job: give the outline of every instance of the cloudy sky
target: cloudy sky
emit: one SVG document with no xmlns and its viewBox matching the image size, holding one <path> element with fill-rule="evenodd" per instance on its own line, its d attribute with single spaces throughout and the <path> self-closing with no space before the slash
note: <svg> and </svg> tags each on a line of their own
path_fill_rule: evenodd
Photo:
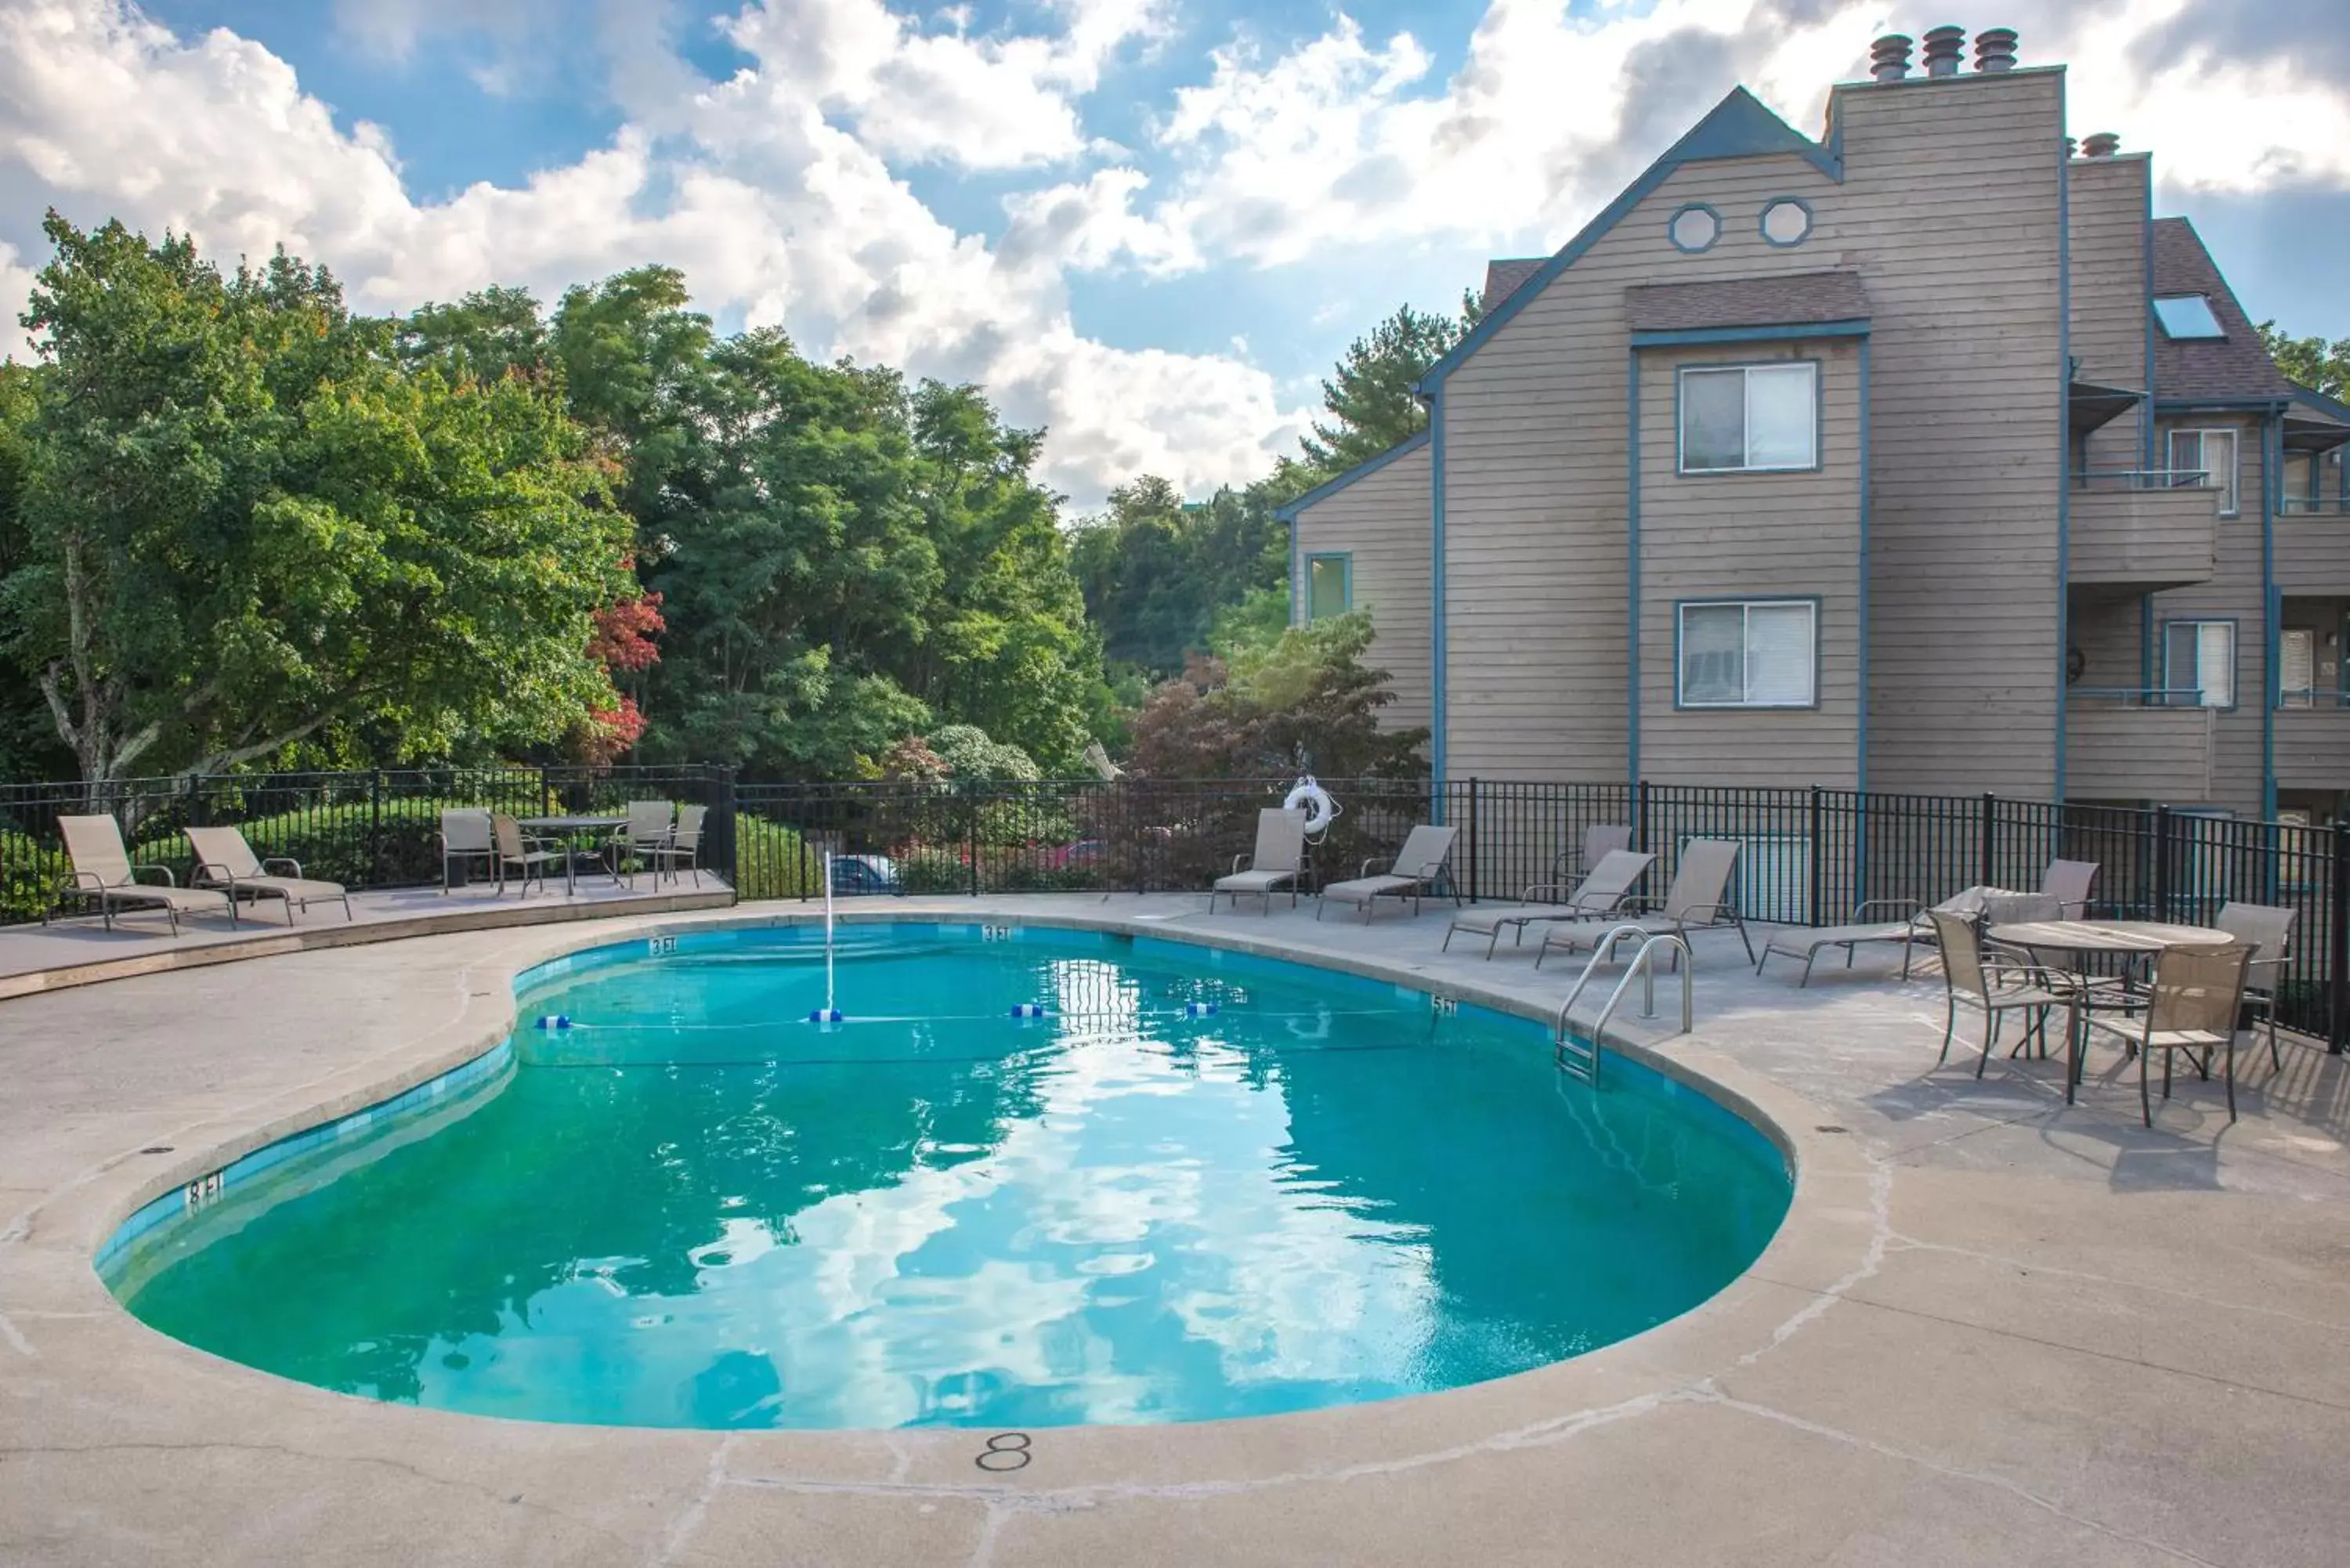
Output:
<svg viewBox="0 0 2350 1568">
<path fill-rule="evenodd" d="M 2073 127 L 2156 150 L 2160 209 L 2194 216 L 2256 318 L 2350 337 L 2350 40 L 2344 0 L 2002 0 L 1988 8 L 1858 0 L 997 0 L 929 7 L 891 0 L 0 0 L 0 306 L 13 318 L 40 256 L 40 212 L 187 231 L 223 257 L 286 246 L 339 272 L 360 307 L 394 310 L 502 281 L 542 294 L 650 259 L 677 265 L 723 326 L 781 324 L 806 348 L 985 383 L 1016 422 L 1050 426 L 1046 476 L 1082 506 L 1136 472 L 1161 472 L 1194 493 L 1255 475 L 1294 443 L 1322 374 L 1347 341 L 1401 302 L 1448 308 L 1491 256 L 1552 250 L 1734 82 L 1745 81 L 1801 129 L 1817 131 L 1829 82 L 1863 74 L 1868 38 L 1947 21 L 2018 27 L 2025 63 L 2069 62 Z"/>
</svg>

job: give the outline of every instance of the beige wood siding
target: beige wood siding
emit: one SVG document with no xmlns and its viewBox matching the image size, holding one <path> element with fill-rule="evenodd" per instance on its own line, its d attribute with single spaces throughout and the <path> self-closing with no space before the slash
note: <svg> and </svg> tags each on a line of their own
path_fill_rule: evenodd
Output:
<svg viewBox="0 0 2350 1568">
<path fill-rule="evenodd" d="M 2350 790 L 2350 710 L 2337 708 L 2282 710 L 2276 716 L 2276 770 L 2281 789 L 2333 793 Z"/>
<path fill-rule="evenodd" d="M 2178 428 L 2236 430 L 2241 459 L 2240 515 L 2219 520 L 2217 562 L 2210 582 L 2155 595 L 2155 682 L 2164 683 L 2164 623 L 2178 619 L 2225 619 L 2236 622 L 2236 708 L 2215 714 L 2211 794 L 2199 803 L 2246 815 L 2257 815 L 2262 807 L 2263 707 L 2266 687 L 2266 638 L 2262 571 L 2262 515 L 2267 493 L 2262 423 L 2239 414 L 2164 415 L 2158 424 L 2158 451 L 2167 463 L 2168 431 Z"/>
<path fill-rule="evenodd" d="M 1869 783 L 1878 789 L 2045 795 L 2054 788 L 2060 689 L 2058 512 L 2065 445 L 2060 293 L 2061 75 L 2019 73 L 2010 77 L 1858 88 L 1838 92 L 1846 161 L 1845 243 L 1865 269 L 1876 313 L 1873 337 Z"/>
<path fill-rule="evenodd" d="M 1430 723 L 1432 529 L 1430 451 L 1425 444 L 1299 513 L 1295 520 L 1298 581 L 1292 600 L 1304 617 L 1305 561 L 1315 553 L 1350 554 L 1352 605 L 1371 614 L 1375 636 L 1370 659 L 1388 672 L 1397 700 L 1379 715 L 1386 727 L 1421 727 Z"/>
<path fill-rule="evenodd" d="M 2338 513 L 2293 514 L 2279 517 L 2274 524 L 2274 578 L 2280 592 L 2287 594 L 2350 594 L 2350 517 Z"/>
<path fill-rule="evenodd" d="M 2072 798 L 2113 801 L 2149 800 L 2180 804 L 2205 802 L 2211 792 L 2217 714 L 2209 710 L 2076 703 L 2067 718 L 2067 790 Z"/>
<path fill-rule="evenodd" d="M 1627 773 L 1627 348 L 1622 292 L 1627 286 L 1823 270 L 1844 265 L 1838 187 L 1803 158 L 1777 155 L 1682 166 L 1451 376 L 1444 386 L 1449 718 L 1447 772 L 1453 776 L 1584 780 L 1624 778 Z M 1762 205 L 1779 194 L 1799 194 L 1814 206 L 1814 230 L 1804 244 L 1783 249 L 1766 244 L 1756 228 Z M 1707 253 L 1683 255 L 1664 236 L 1670 213 L 1693 200 L 1712 205 L 1724 220 L 1721 240 Z"/>
<path fill-rule="evenodd" d="M 2078 379 L 2097 385 L 2144 391 L 2147 386 L 2148 289 L 2146 270 L 2149 157 L 2144 153 L 2122 157 L 2074 160 L 2069 165 L 2071 354 L 2078 362 Z M 2087 465 L 2093 470 L 2134 470 L 2145 467 L 2142 425 L 2147 412 L 2143 405 L 2091 432 L 2087 440 Z"/>
<path fill-rule="evenodd" d="M 1860 486 L 1859 348 L 1850 338 L 1641 354 L 1641 710 L 1640 776 L 1659 784 L 1698 784 L 1855 787 L 1858 774 L 1859 520 Z M 1677 472 L 1676 378 L 1683 365 L 1808 361 L 1820 367 L 1820 469 L 1811 472 L 1687 475 Z M 1778 711 L 1676 710 L 1676 606 L 1689 599 L 1811 597 L 1818 600 L 1818 705 L 1815 709 Z"/>
<path fill-rule="evenodd" d="M 2071 496 L 2067 575 L 2070 585 L 2135 586 L 2149 591 L 2210 582 L 2217 570 L 2220 492 L 2207 487 L 2166 488 L 2143 486 L 2125 479 L 2110 486 L 2074 490 Z"/>
<path fill-rule="evenodd" d="M 2142 628 L 2145 613 L 2144 597 L 2134 593 L 2076 589 L 2072 596 L 2068 629 L 2071 647 L 2081 651 L 2085 665 L 2079 681 L 2068 683 L 2068 691 L 2076 699 L 2089 692 L 2135 691 L 2142 688 Z"/>
</svg>

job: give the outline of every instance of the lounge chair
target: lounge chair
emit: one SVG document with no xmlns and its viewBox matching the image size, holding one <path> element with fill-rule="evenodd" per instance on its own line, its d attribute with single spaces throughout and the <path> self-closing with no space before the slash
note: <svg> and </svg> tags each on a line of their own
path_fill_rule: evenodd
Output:
<svg viewBox="0 0 2350 1568">
<path fill-rule="evenodd" d="M 1922 938 L 1923 912 L 1913 899 L 1877 899 L 1856 905 L 1850 923 L 1825 928 L 1786 927 L 1772 932 L 1755 966 L 1758 975 L 1770 956 L 1802 957 L 1805 966 L 1798 986 L 1806 986 L 1817 957 L 1823 950 L 1840 948 L 1846 951 L 1846 967 L 1851 968 L 1858 945 L 1894 941 L 1902 944 L 1902 979 L 1909 977 L 1915 944 Z M 1897 921 L 1869 919 L 1871 909 L 1901 909 L 1906 917 Z"/>
<path fill-rule="evenodd" d="M 289 858 L 259 859 L 237 826 L 194 827 L 182 829 L 197 862 L 192 880 L 196 887 L 224 888 L 233 902 L 242 898 L 279 899 L 285 904 L 289 926 L 295 923 L 295 911 L 314 903 L 342 902 L 348 920 L 355 919 L 347 890 L 336 882 L 305 878 L 300 863 Z"/>
<path fill-rule="evenodd" d="M 1594 824 L 1586 826 L 1583 837 L 1580 857 L 1571 869 L 1571 875 L 1577 878 L 1588 876 L 1608 854 L 1630 849 L 1633 829 L 1628 824 Z M 1563 883 L 1568 880 L 1568 875 L 1555 874 L 1553 882 Z M 1555 867 L 1555 873 L 1566 868 Z"/>
<path fill-rule="evenodd" d="M 1728 884 L 1742 846 L 1739 841 L 1692 838 L 1683 845 L 1673 880 L 1662 901 L 1628 899 L 1627 907 L 1636 917 L 1629 922 L 1654 935 L 1671 934 L 1686 943 L 1691 930 L 1727 927 L 1738 929 L 1750 963 L 1754 958 L 1751 939 L 1728 895 Z M 1546 930 L 1534 964 L 1538 969 L 1550 948 L 1555 945 L 1571 951 L 1582 946 L 1596 946 L 1603 938 L 1579 927 L 1556 927 Z M 1638 912 L 1645 902 L 1649 912 Z"/>
<path fill-rule="evenodd" d="M 1217 896 L 1225 895 L 1235 909 L 1239 896 L 1251 895 L 1261 898 L 1264 913 L 1269 913 L 1271 892 L 1285 886 L 1295 908 L 1298 880 L 1304 867 L 1305 819 L 1304 812 L 1274 808 L 1259 811 L 1253 853 L 1234 857 L 1232 874 L 1219 877 L 1212 883 L 1209 909 L 1211 914 Z"/>
<path fill-rule="evenodd" d="M 666 844 L 650 851 L 656 869 L 656 884 L 660 870 L 666 869 L 674 883 L 681 864 L 692 875 L 695 885 L 699 887 L 698 850 L 703 822 L 709 808 L 700 805 L 687 805 L 680 808 L 677 823 Z"/>
<path fill-rule="evenodd" d="M 518 867 L 521 875 L 520 897 L 526 897 L 531 875 L 536 873 L 542 891 L 546 890 L 546 867 L 550 863 L 562 863 L 569 852 L 567 848 L 553 846 L 551 840 L 524 835 L 516 818 L 500 813 L 492 817 L 495 865 L 498 875 L 497 896 L 502 896 L 503 885 L 508 867 Z"/>
<path fill-rule="evenodd" d="M 2208 1078 L 2212 1057 L 2225 1049 L 2227 1101 L 2230 1123 L 2237 1119 L 2235 1095 L 2235 1037 L 2252 949 L 2241 945 L 2220 948 L 2168 948 L 2159 954 L 2144 1014 L 2090 1018 L 2089 1028 L 2118 1036 L 2138 1055 L 2142 1120 L 2151 1127 L 2151 1107 L 2147 1079 L 2147 1057 L 2160 1050 L 2165 1062 L 2163 1098 L 2169 1099 L 2172 1088 L 2172 1052 L 2188 1051 L 2200 1075 Z"/>
<path fill-rule="evenodd" d="M 1654 856 L 1621 848 L 1604 853 L 1580 884 L 1570 891 L 1561 883 L 1529 886 L 1520 904 L 1477 907 L 1457 912 L 1447 933 L 1444 945 L 1447 950 L 1452 935 L 1465 931 L 1489 937 L 1487 958 L 1492 957 L 1502 929 L 1513 929 L 1513 944 L 1522 942 L 1526 927 L 1537 923 L 1604 919 L 1618 909 L 1654 861 Z"/>
<path fill-rule="evenodd" d="M 491 812 L 477 809 L 452 809 L 441 812 L 440 846 L 443 870 L 443 895 L 448 894 L 453 884 L 452 870 L 479 861 L 494 882 L 498 870 Z"/>
<path fill-rule="evenodd" d="M 2243 990 L 2244 1004 L 2265 1015 L 2273 1067 L 2282 1069 L 2277 1037 L 2276 1012 L 2278 993 L 2298 912 L 2288 908 L 2231 902 L 2222 907 L 2214 924 L 2251 950 Z"/>
<path fill-rule="evenodd" d="M 179 913 L 216 913 L 225 910 L 233 926 L 238 922 L 234 901 L 223 890 L 179 888 L 167 867 L 132 867 L 117 822 L 109 815 L 59 816 L 58 823 L 72 869 L 70 877 L 59 885 L 59 892 L 76 892 L 97 902 L 106 929 L 110 930 L 116 909 L 159 909 L 166 912 L 173 937 L 179 934 Z M 142 873 L 162 877 L 161 885 L 139 881 Z"/>
<path fill-rule="evenodd" d="M 1385 874 L 1372 874 L 1370 867 L 1382 862 L 1376 857 L 1364 860 L 1357 877 L 1323 888 L 1316 906 L 1317 921 L 1329 900 L 1359 904 L 1367 925 L 1371 918 L 1375 901 L 1378 897 L 1410 898 L 1415 917 L 1419 912 L 1421 898 L 1440 880 L 1450 880 L 1449 861 L 1459 833 L 1457 827 L 1415 825 Z M 1457 887 L 1452 895 L 1459 903 Z"/>
<path fill-rule="evenodd" d="M 668 843 L 673 827 L 674 804 L 669 800 L 630 801 L 627 804 L 625 823 L 609 843 L 610 868 L 617 878 L 624 863 L 632 859 L 647 865 L 657 865 L 657 852 Z"/>
</svg>

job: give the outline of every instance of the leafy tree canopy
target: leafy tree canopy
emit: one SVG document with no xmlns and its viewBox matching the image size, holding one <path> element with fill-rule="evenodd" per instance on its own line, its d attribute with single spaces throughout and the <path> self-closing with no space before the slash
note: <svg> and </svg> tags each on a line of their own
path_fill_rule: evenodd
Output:
<svg viewBox="0 0 2350 1568">
<path fill-rule="evenodd" d="M 2258 329 L 2263 346 L 2283 373 L 2297 384 L 2337 399 L 2350 399 L 2350 337 L 2329 342 L 2319 337 L 2293 337 L 2277 327 L 2273 319 L 2260 323 Z"/>
<path fill-rule="evenodd" d="M 1473 327 L 1482 313 L 1477 295 L 1465 293 L 1458 317 L 1419 312 L 1407 304 L 1347 348 L 1330 379 L 1323 382 L 1323 402 L 1329 420 L 1315 421 L 1302 444 L 1307 464 L 1327 478 L 1379 454 L 1421 430 L 1427 424 L 1427 410 L 1411 389 L 1424 373 Z"/>
</svg>

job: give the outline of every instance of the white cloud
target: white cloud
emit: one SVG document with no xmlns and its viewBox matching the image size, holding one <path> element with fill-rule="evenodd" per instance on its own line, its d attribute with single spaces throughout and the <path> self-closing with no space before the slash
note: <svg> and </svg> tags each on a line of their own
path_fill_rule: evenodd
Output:
<svg viewBox="0 0 2350 1568">
<path fill-rule="evenodd" d="M 1265 373 L 1235 358 L 1114 348 L 1079 335 L 1070 318 L 1058 261 L 1033 250 L 1007 256 L 941 222 L 897 179 L 864 129 L 832 123 L 807 82 L 852 83 L 837 96 L 872 109 L 893 148 L 951 141 L 978 161 L 1044 154 L 1046 119 L 988 113 L 958 138 L 936 100 L 908 109 L 882 84 L 892 70 L 979 72 L 964 85 L 985 95 L 1015 78 L 1067 105 L 1152 13 L 1133 0 L 1073 0 L 1066 34 L 1040 53 L 959 39 L 934 48 L 867 0 L 833 6 L 847 30 L 793 32 L 782 5 L 738 18 L 737 38 L 757 65 L 671 105 L 666 123 L 627 127 L 609 144 L 513 188 L 477 183 L 442 202 L 417 203 L 405 193 L 390 145 L 369 126 L 343 132 L 276 55 L 224 30 L 183 41 L 113 0 L 28 0 L 0 11 L 0 167 L 16 161 L 46 199 L 84 223 L 116 214 L 151 232 L 172 227 L 222 256 L 287 248 L 332 265 L 363 307 L 399 309 L 504 280 L 552 296 L 567 285 L 652 259 L 681 266 L 705 309 L 738 308 L 754 324 L 783 324 L 819 356 L 843 352 L 932 376 L 983 381 L 1012 421 L 1051 427 L 1043 476 L 1087 504 L 1145 465 L 1195 491 L 1261 473 L 1298 428 Z M 22 300 L 22 272 L 0 275 L 11 306 Z M 822 62 L 805 53 L 812 35 L 827 40 Z"/>
</svg>

